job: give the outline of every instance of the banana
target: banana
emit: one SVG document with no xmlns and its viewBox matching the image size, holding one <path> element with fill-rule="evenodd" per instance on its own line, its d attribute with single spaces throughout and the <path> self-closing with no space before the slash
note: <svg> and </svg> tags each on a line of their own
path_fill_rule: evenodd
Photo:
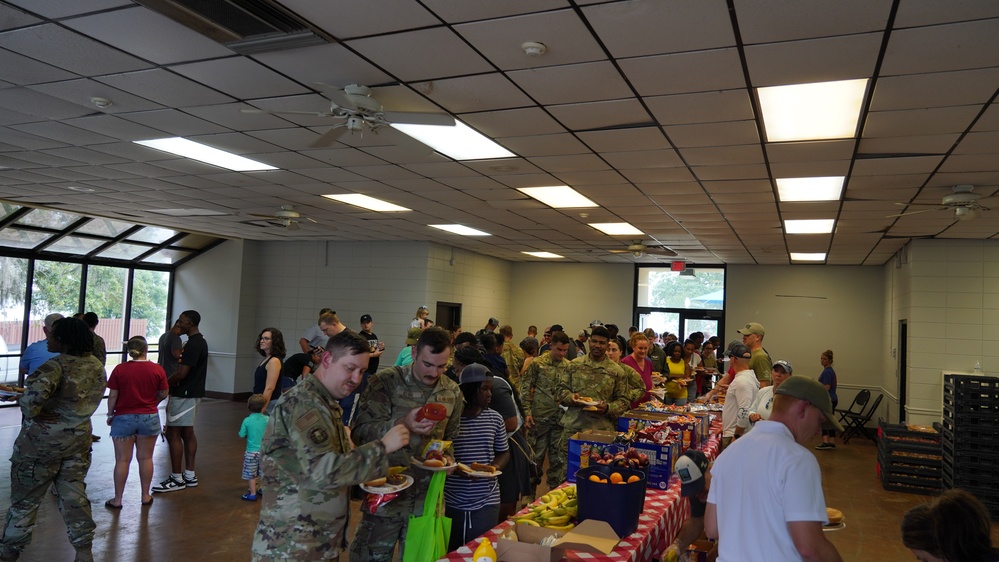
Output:
<svg viewBox="0 0 999 562">
<path fill-rule="evenodd" d="M 560 531 L 568 531 L 574 528 L 576 526 L 570 522 L 569 524 L 562 526 L 556 526 L 546 525 L 546 528 L 553 530 Z"/>
<path fill-rule="evenodd" d="M 560 516 L 556 516 L 550 517 L 545 520 L 545 527 L 560 526 L 565 525 L 569 523 L 569 515 L 562 515 Z"/>
<path fill-rule="evenodd" d="M 568 500 L 563 504 L 561 504 L 565 507 L 573 507 L 578 505 L 578 499 L 576 498 L 572 498 Z"/>
<path fill-rule="evenodd" d="M 553 499 L 550 493 L 546 494 L 540 498 L 540 503 L 543 504 L 549 504 L 552 500 Z"/>
<path fill-rule="evenodd" d="M 536 521 L 532 520 L 522 520 L 524 521 L 519 521 L 521 522 L 531 526 L 540 527 L 542 526 Z"/>
<path fill-rule="evenodd" d="M 554 508 L 554 513 L 556 516 L 560 516 L 568 514 L 567 513 L 567 508 L 561 506 L 555 509 Z"/>
<path fill-rule="evenodd" d="M 577 518 L 578 514 L 578 506 L 572 506 L 566 508 L 567 515 L 574 519 Z"/>
</svg>

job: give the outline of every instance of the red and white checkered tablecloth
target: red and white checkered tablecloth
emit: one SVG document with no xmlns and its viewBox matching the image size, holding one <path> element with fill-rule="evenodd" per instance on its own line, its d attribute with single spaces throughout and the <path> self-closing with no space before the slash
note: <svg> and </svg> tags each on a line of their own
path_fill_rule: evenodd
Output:
<svg viewBox="0 0 999 562">
<path fill-rule="evenodd" d="M 658 560 L 675 538 L 689 513 L 689 500 L 681 496 L 679 479 L 673 478 L 667 490 L 647 489 L 645 503 L 636 532 L 622 539 L 609 555 L 571 550 L 567 551 L 565 559 L 570 561 L 585 560 L 623 562 L 642 562 Z M 507 520 L 456 550 L 447 554 L 441 561 L 454 562 L 472 562 L 472 553 L 482 540 L 487 538 L 495 544 L 503 533 L 514 525 L 511 520 Z M 719 420 L 711 426 L 711 437 L 702 449 L 709 459 L 713 459 L 719 454 L 721 424 Z M 529 508 L 525 507 L 519 514 L 526 514 Z"/>
</svg>

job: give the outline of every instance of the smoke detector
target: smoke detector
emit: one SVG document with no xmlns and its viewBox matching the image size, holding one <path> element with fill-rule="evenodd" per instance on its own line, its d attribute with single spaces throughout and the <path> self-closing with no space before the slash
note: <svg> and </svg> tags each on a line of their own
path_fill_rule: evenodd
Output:
<svg viewBox="0 0 999 562">
<path fill-rule="evenodd" d="M 526 52 L 527 56 L 534 57 L 539 57 L 543 55 L 547 52 L 547 46 L 542 43 L 529 41 L 522 43 L 521 48 Z"/>
</svg>

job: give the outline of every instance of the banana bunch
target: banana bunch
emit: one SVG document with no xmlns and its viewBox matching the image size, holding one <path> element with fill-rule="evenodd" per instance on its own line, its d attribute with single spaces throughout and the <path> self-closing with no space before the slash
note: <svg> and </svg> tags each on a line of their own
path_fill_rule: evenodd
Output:
<svg viewBox="0 0 999 562">
<path fill-rule="evenodd" d="M 534 526 L 547 528 L 559 531 L 567 531 L 573 529 L 578 511 L 578 501 L 576 497 L 576 486 L 572 485 L 562 489 L 552 491 L 541 497 L 539 503 L 531 507 L 529 512 L 513 519 L 515 523 L 523 523 Z"/>
</svg>

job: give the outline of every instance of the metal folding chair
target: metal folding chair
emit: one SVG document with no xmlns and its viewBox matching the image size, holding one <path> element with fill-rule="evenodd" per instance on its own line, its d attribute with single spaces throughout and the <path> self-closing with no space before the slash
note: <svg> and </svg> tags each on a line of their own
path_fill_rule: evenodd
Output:
<svg viewBox="0 0 999 562">
<path fill-rule="evenodd" d="M 863 413 L 864 408 L 869 400 L 871 395 L 870 390 L 864 389 L 857 393 L 851 405 L 846 409 L 836 409 L 835 412 L 839 413 L 839 422 L 845 426 L 847 422 L 845 416 L 847 413 L 859 415 Z"/>
<path fill-rule="evenodd" d="M 850 438 L 859 433 L 861 433 L 877 445 L 877 436 L 867 429 L 866 425 L 871 419 L 883 399 L 883 394 L 879 394 L 875 400 L 863 414 L 845 412 L 846 422 L 844 425 L 844 431 L 842 436 L 844 444 L 848 442 Z"/>
</svg>

